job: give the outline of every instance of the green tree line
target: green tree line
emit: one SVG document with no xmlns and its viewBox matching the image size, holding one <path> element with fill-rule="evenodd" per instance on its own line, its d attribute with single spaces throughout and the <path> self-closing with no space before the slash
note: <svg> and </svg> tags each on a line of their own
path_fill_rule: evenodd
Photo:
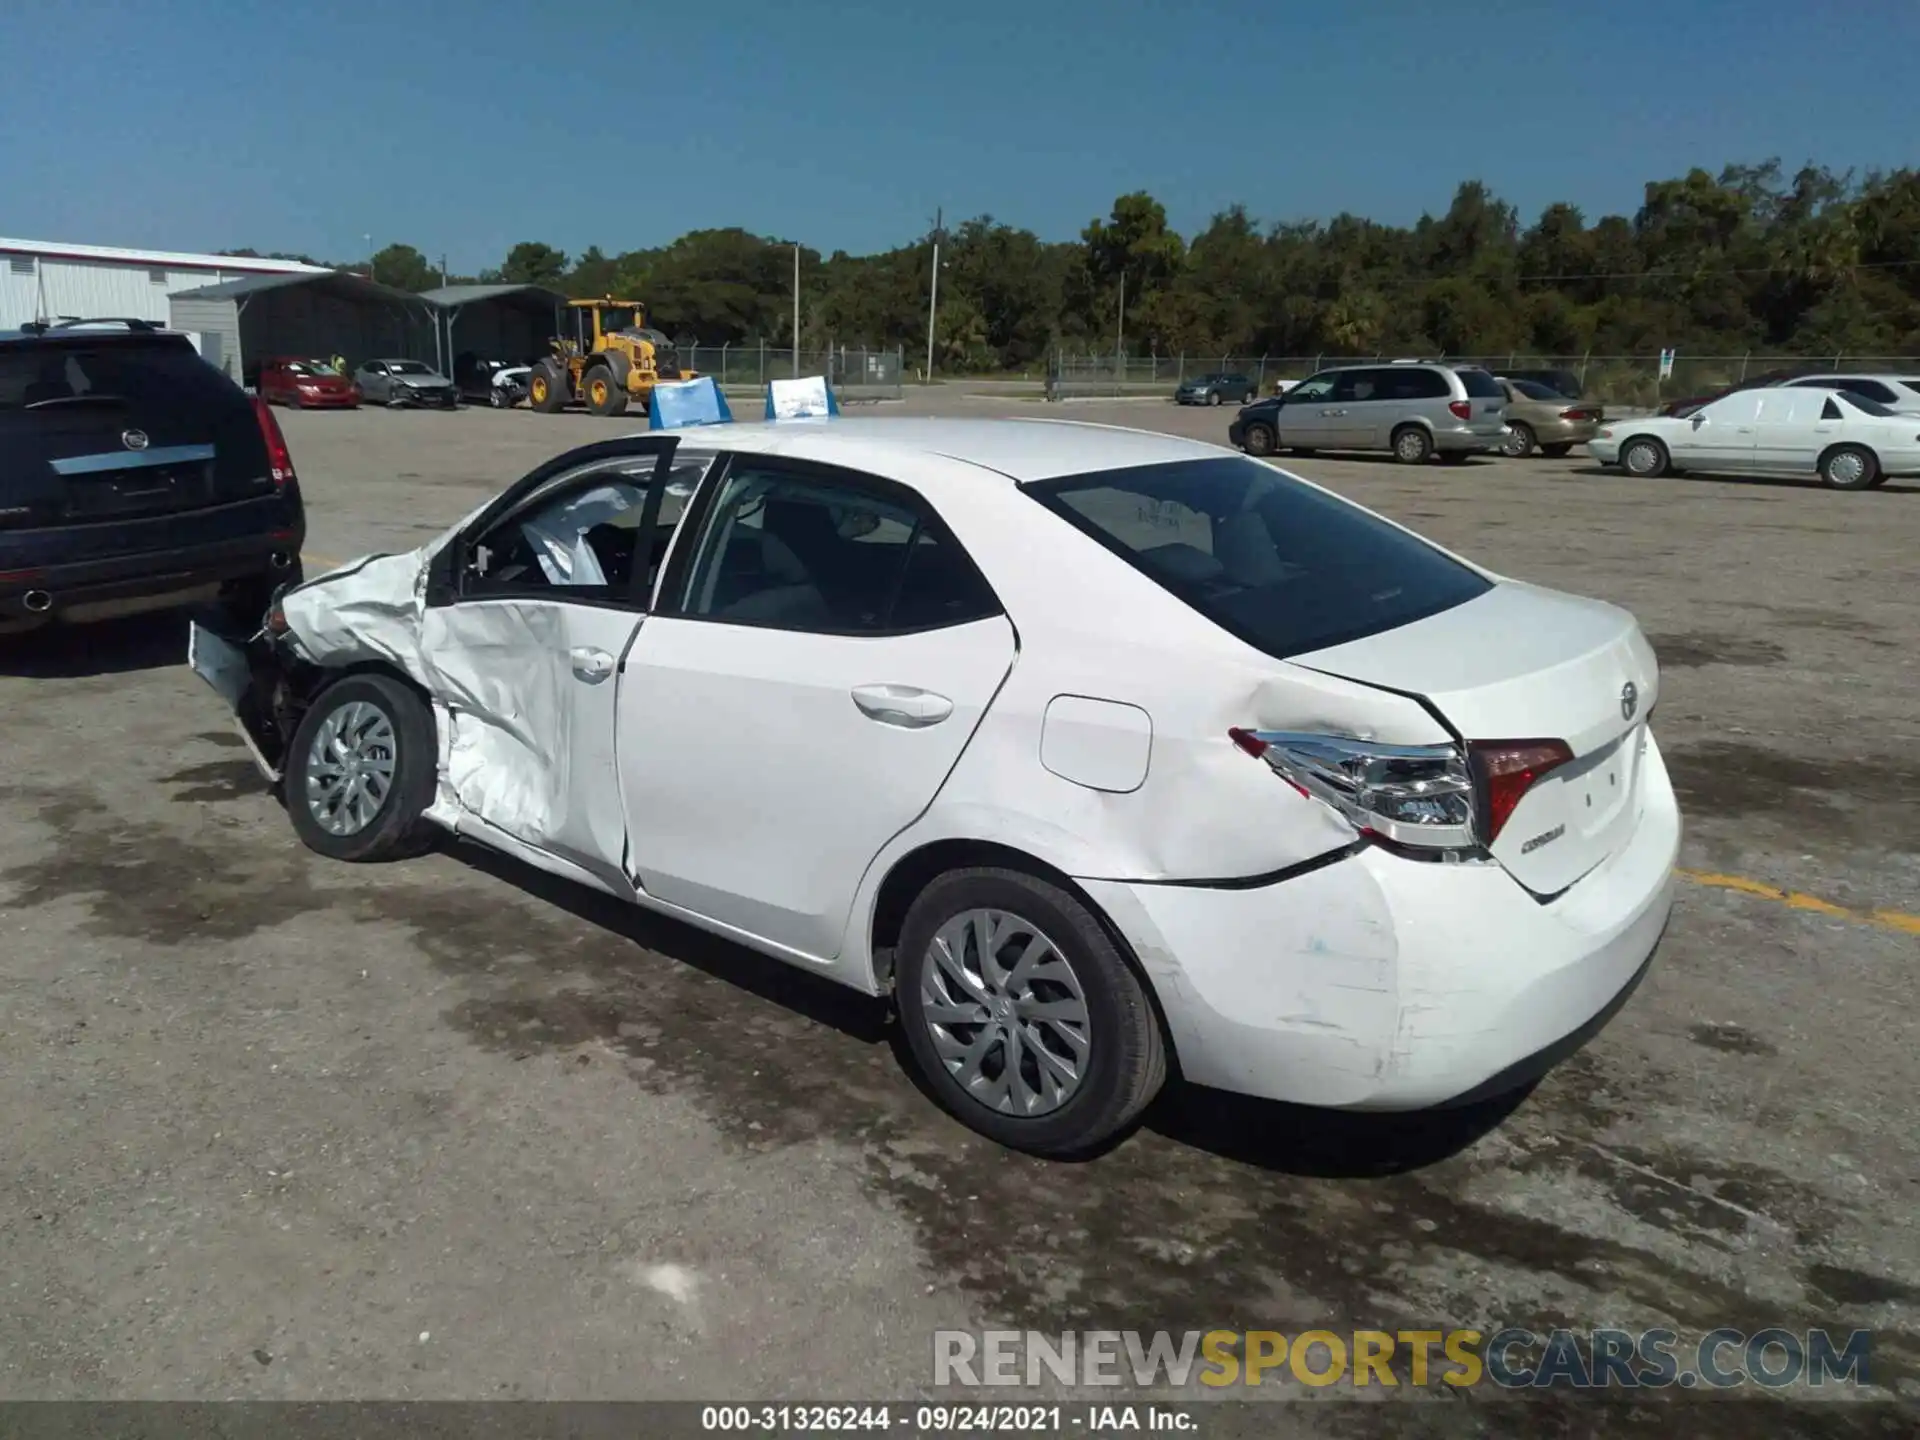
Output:
<svg viewBox="0 0 1920 1440">
<path fill-rule="evenodd" d="M 1636 213 L 1589 219 L 1573 204 L 1554 203 L 1529 225 L 1479 181 L 1461 183 L 1447 211 L 1402 228 L 1343 213 L 1327 221 L 1262 224 L 1236 204 L 1188 240 L 1169 226 L 1163 205 L 1142 191 L 1121 196 L 1074 241 L 1051 241 L 980 215 L 941 236 L 936 368 L 956 373 L 1031 367 L 1056 346 L 1094 353 L 1284 355 L 1415 353 L 1463 355 L 1645 355 L 1670 346 L 1695 354 L 1920 354 L 1920 169 L 1856 176 L 1810 166 L 1789 175 L 1777 160 L 1651 182 Z M 478 280 L 548 284 L 577 297 L 611 293 L 648 302 L 652 323 L 684 342 L 792 345 L 793 242 L 733 228 L 689 232 L 662 248 L 569 255 L 541 241 L 521 242 Z M 933 235 L 892 250 L 861 256 L 800 247 L 801 346 L 903 344 L 912 356 L 926 344 Z M 441 284 L 440 272 L 413 246 L 391 245 L 371 259 L 379 280 L 418 291 Z"/>
</svg>

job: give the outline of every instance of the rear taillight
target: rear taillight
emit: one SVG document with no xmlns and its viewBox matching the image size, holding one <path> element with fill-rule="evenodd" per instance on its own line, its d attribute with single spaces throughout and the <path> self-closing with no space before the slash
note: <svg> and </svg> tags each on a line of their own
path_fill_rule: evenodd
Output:
<svg viewBox="0 0 1920 1440">
<path fill-rule="evenodd" d="M 1598 419 L 1597 413 L 1588 408 L 1571 408 L 1561 412 L 1560 418 L 1571 421 L 1581 421 Z"/>
<path fill-rule="evenodd" d="M 1458 745 L 1402 746 L 1325 735 L 1233 728 L 1228 736 L 1241 751 L 1263 760 L 1301 795 L 1329 805 L 1365 836 L 1421 858 L 1453 858 L 1491 846 L 1529 788 L 1546 773 L 1572 759 L 1570 748 L 1558 740 L 1471 742 L 1464 752 Z"/>
<path fill-rule="evenodd" d="M 1568 746 L 1557 739 L 1519 741 L 1471 742 L 1468 748 L 1470 766 L 1481 797 L 1479 830 L 1485 844 L 1492 845 L 1530 787 L 1545 774 L 1574 758 Z"/>
<path fill-rule="evenodd" d="M 1458 746 L 1399 746 L 1327 735 L 1233 729 L 1228 735 L 1243 752 L 1261 759 L 1304 796 L 1328 804 L 1363 834 L 1396 846 L 1413 848 L 1435 858 L 1474 848 L 1474 786 Z"/>
<path fill-rule="evenodd" d="M 1470 401 L 1460 400 L 1450 401 L 1448 408 L 1455 417 L 1462 420 L 1470 420 L 1472 412 L 1472 406 Z"/>
<path fill-rule="evenodd" d="M 289 450 L 276 418 L 262 396 L 256 396 L 254 400 L 255 413 L 266 448 L 270 474 L 276 489 L 283 490 L 296 479 Z"/>
</svg>

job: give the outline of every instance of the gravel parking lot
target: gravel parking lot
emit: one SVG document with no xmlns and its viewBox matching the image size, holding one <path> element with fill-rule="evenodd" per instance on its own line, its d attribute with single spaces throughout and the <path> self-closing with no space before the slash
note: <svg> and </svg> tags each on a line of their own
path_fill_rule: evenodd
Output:
<svg viewBox="0 0 1920 1440">
<path fill-rule="evenodd" d="M 1665 666 L 1658 725 L 1687 812 L 1686 885 L 1651 977 L 1604 1035 L 1507 1113 L 1401 1119 L 1328 1117 L 1195 1092 L 1168 1093 L 1140 1134 L 1097 1162 L 1054 1166 L 1000 1152 L 942 1117 L 904 1076 L 881 1008 L 700 935 L 478 853 L 452 850 L 392 868 L 334 866 L 304 852 L 205 688 L 184 668 L 181 624 L 158 618 L 13 643 L 0 662 L 0 894 L 9 938 L 0 954 L 0 1270 L 0 1397 L 537 1398 L 906 1397 L 929 1385 L 934 1328 L 1675 1327 L 1876 1329 L 1875 1385 L 1920 1402 L 1920 1157 L 1914 976 L 1920 933 L 1920 489 L 1899 483 L 1855 496 L 1767 481 L 1631 481 L 1574 458 L 1419 469 L 1326 457 L 1285 463 L 1507 574 L 1610 599 L 1637 611 Z M 542 458 L 635 423 L 476 410 L 453 413 L 283 414 L 310 508 L 309 565 L 417 545 Z M 884 408 L 1057 416 L 1223 437 L 1229 413 L 1138 401 L 1057 406 L 947 390 Z M 1859 1406 L 1812 1406 L 1781 1433 L 1868 1433 Z M 1356 1407 L 1294 1406 L 1263 1435 L 1353 1427 Z M 1740 1406 L 1689 1418 L 1691 1434 L 1759 1434 Z M 1486 1425 L 1539 1433 L 1512 1405 L 1475 1407 Z"/>
</svg>

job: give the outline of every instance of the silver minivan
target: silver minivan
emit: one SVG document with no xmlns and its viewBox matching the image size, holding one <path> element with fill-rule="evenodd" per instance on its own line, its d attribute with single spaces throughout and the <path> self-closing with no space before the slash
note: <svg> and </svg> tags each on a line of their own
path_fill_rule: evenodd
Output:
<svg viewBox="0 0 1920 1440">
<path fill-rule="evenodd" d="M 1349 365 L 1318 373 L 1279 396 L 1244 408 L 1232 429 L 1232 439 L 1251 450 L 1256 429 L 1262 450 L 1390 451 L 1398 462 L 1418 465 L 1437 455 L 1444 461 L 1457 462 L 1469 455 L 1497 453 L 1505 440 L 1506 395 L 1494 376 L 1483 368 L 1424 361 Z"/>
</svg>

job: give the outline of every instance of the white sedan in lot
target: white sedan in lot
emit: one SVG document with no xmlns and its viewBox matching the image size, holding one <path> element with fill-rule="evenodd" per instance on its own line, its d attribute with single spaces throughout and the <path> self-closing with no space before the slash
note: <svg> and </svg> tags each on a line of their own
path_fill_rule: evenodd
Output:
<svg viewBox="0 0 1920 1440">
<path fill-rule="evenodd" d="M 1588 445 L 1596 461 L 1644 478 L 1698 471 L 1757 475 L 1818 476 L 1829 488 L 1858 491 L 1880 485 L 1890 478 L 1920 475 L 1920 420 L 1852 392 L 1797 385 L 1732 392 L 1681 417 L 1647 417 L 1609 422 Z"/>
<path fill-rule="evenodd" d="M 1623 609 L 1498 577 L 1314 485 L 1211 444 L 1068 422 L 895 420 L 725 425 L 604 442 L 558 456 L 424 549 L 362 561 L 288 592 L 244 647 L 196 627 L 192 663 L 232 704 L 307 845 L 345 861 L 404 855 L 435 825 L 896 1003 L 914 1059 L 955 1116 L 1002 1143 L 1049 1155 L 1086 1152 L 1128 1126 L 1176 1064 L 1187 1080 L 1272 1099 L 1354 1109 L 1420 1108 L 1517 1089 L 1604 1024 L 1645 972 L 1667 919 L 1681 816 L 1649 723 L 1660 681 L 1648 641 Z"/>
</svg>

